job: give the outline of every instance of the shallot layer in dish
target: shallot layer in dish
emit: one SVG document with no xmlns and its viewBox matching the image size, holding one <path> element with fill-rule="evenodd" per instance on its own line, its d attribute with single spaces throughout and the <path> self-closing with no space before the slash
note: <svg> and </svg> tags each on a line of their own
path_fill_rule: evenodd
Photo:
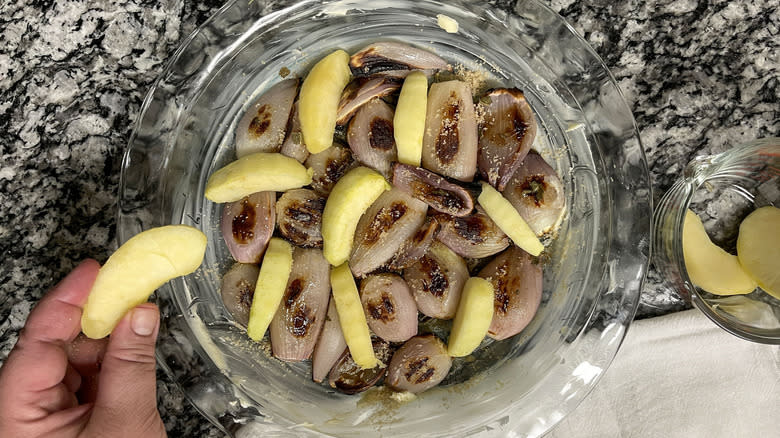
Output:
<svg viewBox="0 0 780 438">
<path fill-rule="evenodd" d="M 542 302 L 543 268 L 539 254 L 542 234 L 549 246 L 567 211 L 563 182 L 555 170 L 534 147 L 538 121 L 524 91 L 512 87 L 485 89 L 431 51 L 394 41 L 380 41 L 363 47 L 348 57 L 338 49 L 300 77 L 281 80 L 254 100 L 236 127 L 235 148 L 243 163 L 220 172 L 219 199 L 235 201 L 222 206 L 222 235 L 235 264 L 223 275 L 221 293 L 228 314 L 240 327 L 252 326 L 254 293 L 272 283 L 284 288 L 269 327 L 270 352 L 280 361 L 312 361 L 312 380 L 351 395 L 379 384 L 396 391 L 420 393 L 443 382 L 455 362 L 466 360 L 484 345 L 515 336 L 528 328 Z M 292 248 L 292 264 L 274 271 L 264 255 L 270 242 L 277 244 L 281 239 Z M 278 161 L 296 172 L 296 178 L 283 178 L 268 170 L 259 170 L 246 163 L 271 161 L 273 153 L 283 158 Z M 455 319 L 456 333 L 431 332 L 429 321 Z M 239 183 L 244 179 L 264 191 L 253 193 Z M 316 145 L 307 144 L 306 139 L 316 139 Z M 403 84 L 406 93 L 399 104 Z"/>
</svg>

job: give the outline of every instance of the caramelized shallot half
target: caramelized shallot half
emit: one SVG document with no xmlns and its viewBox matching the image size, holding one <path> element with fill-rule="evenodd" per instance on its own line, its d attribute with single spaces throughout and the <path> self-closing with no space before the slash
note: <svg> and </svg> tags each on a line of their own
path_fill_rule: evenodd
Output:
<svg viewBox="0 0 780 438">
<path fill-rule="evenodd" d="M 380 364 L 374 368 L 364 369 L 357 365 L 352 358 L 347 348 L 344 352 L 341 357 L 329 373 L 329 383 L 331 387 L 341 392 L 348 394 L 355 394 L 366 390 L 377 383 L 381 377 L 385 376 L 386 365 L 391 356 L 392 352 L 389 343 L 376 336 L 372 336 L 372 344 L 375 357 L 378 359 Z"/>
<path fill-rule="evenodd" d="M 394 188 L 381 194 L 360 218 L 356 229 L 353 247 L 350 259 L 350 268 L 355 276 L 361 277 L 384 265 L 393 257 L 404 242 L 410 237 L 415 234 L 426 218 L 427 206 L 422 202 L 409 196 Z"/>
<path fill-rule="evenodd" d="M 404 271 L 404 278 L 412 291 L 419 311 L 427 316 L 442 319 L 452 319 L 456 312 L 464 284 L 469 277 L 469 271 L 464 260 L 440 242 L 434 241 L 431 245 L 426 255 Z"/>
<path fill-rule="evenodd" d="M 340 324 L 336 308 L 335 301 L 331 299 L 329 303 L 326 318 L 319 338 L 315 346 L 312 358 L 312 379 L 319 383 L 323 381 L 338 360 L 346 350 L 347 346 Z"/>
<path fill-rule="evenodd" d="M 481 175 L 494 187 L 499 191 L 503 191 L 506 185 L 529 151 L 533 143 L 537 130 L 537 126 L 533 112 L 521 91 L 515 88 L 509 89 L 502 88 L 491 91 L 486 96 L 489 103 L 482 106 L 483 120 L 480 126 L 478 165 Z"/>
<path fill-rule="evenodd" d="M 478 276 L 484 278 L 492 284 L 495 292 L 494 313 L 492 321 L 487 335 L 497 340 L 505 339 L 519 333 L 528 325 L 536 313 L 541 302 L 542 290 L 542 267 L 535 263 L 527 252 L 513 245 L 498 256 L 480 271 Z"/>
<path fill-rule="evenodd" d="M 236 128 L 236 154 L 238 158 L 257 152 L 278 152 L 285 137 L 285 133 L 291 113 L 292 106 L 298 89 L 299 79 L 295 78 L 282 81 L 272 87 L 253 103 L 239 122 Z"/>
<path fill-rule="evenodd" d="M 562 182 L 554 170 L 539 154 L 532 150 L 526 157 L 521 165 L 509 182 L 503 194 L 510 202 L 537 235 L 553 231 L 559 225 L 564 213 L 565 199 Z"/>
<path fill-rule="evenodd" d="M 221 229 L 223 237 L 231 254 L 236 261 L 243 263 L 259 263 L 273 232 L 275 224 L 275 206 L 276 196 L 275 192 L 260 192 L 249 195 L 238 201 L 226 204 L 223 209 L 221 220 Z"/>
<path fill-rule="evenodd" d="M 423 256 L 424 256 L 435 239 L 439 229 L 439 223 L 434 219 L 429 218 L 423 226 L 413 235 L 404 242 L 387 265 L 388 269 L 398 271 L 405 269 L 412 265 Z"/>
<path fill-rule="evenodd" d="M 325 206 L 326 198 L 320 196 L 310 189 L 293 189 L 284 193 L 276 202 L 276 213 L 279 231 L 282 236 L 294 244 L 301 247 L 308 247 L 321 248 L 323 242 L 321 230 L 322 214 Z"/>
<path fill-rule="evenodd" d="M 436 173 L 462 181 L 472 181 L 476 170 L 478 145 L 476 116 L 470 86 L 463 81 L 454 80 L 432 84 L 429 91 L 427 105 L 425 134 L 423 139 L 422 162 L 423 167 Z"/>
<path fill-rule="evenodd" d="M 359 80 L 351 82 L 345 89 L 339 103 L 337 115 L 337 125 L 345 125 L 359 108 L 375 98 L 380 98 L 388 95 L 394 92 L 400 88 L 401 84 L 398 79 L 386 77 L 379 77 L 367 80 Z"/>
<path fill-rule="evenodd" d="M 436 386 L 447 376 L 452 364 L 451 358 L 447 353 L 447 349 L 443 342 L 432 333 L 411 338 L 394 353 L 387 370 L 386 384 L 391 388 L 398 391 L 407 391 L 413 393 L 418 393 Z"/>
<path fill-rule="evenodd" d="M 436 71 L 449 69 L 448 63 L 440 57 L 428 51 L 404 44 L 395 42 L 378 42 L 365 47 L 360 50 L 351 57 L 349 64 L 354 76 L 359 77 L 365 76 L 380 75 L 404 78 L 411 70 L 421 70 L 429 76 Z"/>
<path fill-rule="evenodd" d="M 369 327 L 376 335 L 388 342 L 403 342 L 417 334 L 417 306 L 405 281 L 399 276 L 395 274 L 384 273 L 368 276 L 361 282 L 360 291 L 361 301 Z"/>
<path fill-rule="evenodd" d="M 397 156 L 394 134 L 393 118 L 394 114 L 392 108 L 380 99 L 374 99 L 359 109 L 349 125 L 347 133 L 347 140 L 354 158 L 359 162 L 378 171 L 387 177 L 389 173 L 391 162 L 396 160 Z"/>
<path fill-rule="evenodd" d="M 436 238 L 443 243 L 458 255 L 467 258 L 483 258 L 499 253 L 508 247 L 510 242 L 507 236 L 484 211 L 482 207 L 478 205 L 473 213 L 463 217 L 457 217 L 441 214 L 435 216 L 442 226 Z"/>
<path fill-rule="evenodd" d="M 298 102 L 296 102 L 293 107 L 292 114 L 288 126 L 286 137 L 281 147 L 280 153 L 284 155 L 295 159 L 301 163 L 304 163 L 310 154 L 303 140 L 298 109 Z"/>
<path fill-rule="evenodd" d="M 425 169 L 401 163 L 393 163 L 392 184 L 408 194 L 424 202 L 437 211 L 456 216 L 464 216 L 470 213 L 474 206 L 474 202 L 468 191 L 456 184 L 450 182 L 438 175 Z"/>
<path fill-rule="evenodd" d="M 323 256 L 321 250 L 296 248 L 293 252 L 293 265 L 281 303 L 270 324 L 270 336 L 273 355 L 281 360 L 290 361 L 298 361 L 306 359 L 312 354 L 324 322 L 330 294 L 330 284 L 329 280 L 330 266 Z"/>
<path fill-rule="evenodd" d="M 221 297 L 226 308 L 236 321 L 240 324 L 247 326 L 249 319 L 249 314 L 257 280 L 259 275 L 259 267 L 253 264 L 235 263 L 227 273 L 222 277 L 221 288 Z"/>
<path fill-rule="evenodd" d="M 313 171 L 311 187 L 320 195 L 327 196 L 330 192 L 338 180 L 349 170 L 355 165 L 350 150 L 335 143 L 332 146 L 321 152 L 309 156 L 304 164 Z"/>
</svg>

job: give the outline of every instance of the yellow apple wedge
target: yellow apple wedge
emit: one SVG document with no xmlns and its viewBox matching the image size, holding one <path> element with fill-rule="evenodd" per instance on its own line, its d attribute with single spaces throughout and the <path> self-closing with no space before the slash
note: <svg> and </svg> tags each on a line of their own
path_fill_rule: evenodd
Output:
<svg viewBox="0 0 780 438">
<path fill-rule="evenodd" d="M 323 255 L 331 265 L 338 266 L 347 261 L 349 258 L 357 225 L 361 216 L 384 191 L 389 190 L 390 186 L 381 174 L 366 167 L 360 166 L 348 172 L 334 186 L 326 202 L 322 216 Z"/>
<path fill-rule="evenodd" d="M 745 270 L 758 284 L 763 290 L 776 298 L 780 299 L 780 209 L 772 206 L 765 206 L 756 210 L 746 217 L 740 225 L 739 233 L 737 241 L 737 256 L 741 265 Z"/>
<path fill-rule="evenodd" d="M 482 191 L 478 198 L 478 202 L 484 209 L 487 214 L 510 239 L 519 247 L 534 256 L 538 256 L 544 249 L 543 245 L 527 223 L 512 205 L 501 193 L 496 190 L 488 183 L 482 182 Z"/>
<path fill-rule="evenodd" d="M 221 168 L 212 174 L 208 179 L 204 194 L 206 198 L 216 203 L 234 202 L 254 193 L 266 191 L 274 191 L 279 192 L 302 187 L 311 183 L 312 179 L 311 172 L 296 160 L 278 153 L 264 153 L 260 152 L 247 155 Z"/>
<path fill-rule="evenodd" d="M 402 86 L 394 115 L 394 136 L 396 143 L 399 162 L 415 166 L 420 166 L 424 135 L 427 106 L 428 80 L 425 74 L 419 71 L 414 71 L 406 77 Z"/>
<path fill-rule="evenodd" d="M 266 252 L 263 258 L 250 310 L 249 321 L 247 328 L 248 337 L 256 341 L 261 340 L 269 326 L 282 300 L 292 267 L 293 258 L 292 254 L 293 250 L 291 245 L 283 239 L 274 237 L 270 239 Z"/>
<path fill-rule="evenodd" d="M 695 285 L 708 292 L 719 295 L 729 295 L 746 294 L 752 292 L 757 286 L 756 282 L 747 274 L 740 264 L 737 256 L 732 255 L 711 242 L 699 217 L 689 209 L 684 220 L 682 245 L 686 270 L 691 280 Z"/>
<path fill-rule="evenodd" d="M 332 145 L 336 125 L 338 106 L 343 90 L 350 80 L 349 56 L 344 50 L 337 50 L 315 64 L 305 79 L 301 87 L 299 98 L 299 118 L 304 142 L 309 152 L 315 154 L 323 151 Z"/>
<path fill-rule="evenodd" d="M 479 277 L 470 277 L 465 284 L 454 320 L 448 343 L 448 354 L 453 357 L 460 357 L 467 356 L 478 347 L 488 332 L 493 317 L 495 296 L 492 284 L 488 281 Z"/>
<path fill-rule="evenodd" d="M 83 310 L 81 321 L 82 330 L 87 337 L 95 339 L 103 338 L 111 332 L 127 311 L 146 301 L 155 290 L 171 279 L 192 273 L 199 267 L 204 257 L 207 241 L 206 236 L 200 231 L 192 227 L 181 225 L 170 225 L 146 230 L 132 237 L 115 251 L 101 268 L 93 285 Z"/>
<path fill-rule="evenodd" d="M 348 262 L 331 269 L 330 277 L 332 293 L 339 319 L 340 326 L 349 350 L 355 363 L 363 369 L 373 368 L 380 363 L 374 354 L 371 336 L 358 291 Z"/>
</svg>

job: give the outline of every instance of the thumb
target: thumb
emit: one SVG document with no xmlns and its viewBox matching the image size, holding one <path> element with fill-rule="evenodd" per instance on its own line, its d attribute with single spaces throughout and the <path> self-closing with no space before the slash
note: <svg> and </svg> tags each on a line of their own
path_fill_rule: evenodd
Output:
<svg viewBox="0 0 780 438">
<path fill-rule="evenodd" d="M 126 314 L 111 334 L 99 375 L 98 392 L 91 421 L 105 433 L 116 432 L 105 436 L 121 436 L 128 431 L 135 431 L 135 436 L 158 436 L 158 432 L 162 425 L 156 404 L 156 379 L 155 344 L 159 328 L 159 310 L 155 304 L 146 303 L 136 307 Z"/>
</svg>

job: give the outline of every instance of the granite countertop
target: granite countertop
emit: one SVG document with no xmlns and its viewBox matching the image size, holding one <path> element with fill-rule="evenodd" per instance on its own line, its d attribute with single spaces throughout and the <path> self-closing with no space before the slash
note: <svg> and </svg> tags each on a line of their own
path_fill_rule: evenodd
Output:
<svg viewBox="0 0 780 438">
<path fill-rule="evenodd" d="M 0 255 L 0 364 L 5 359 L 35 300 L 86 256 L 104 261 L 115 247 L 115 216 L 118 178 L 122 154 L 146 92 L 178 44 L 222 4 L 221 0 L 117 0 L 93 1 L 59 0 L 7 0 L 0 7 Z M 545 0 L 595 47 L 615 76 L 635 116 L 648 159 L 656 201 L 671 184 L 691 157 L 722 151 L 735 144 L 760 137 L 780 135 L 779 46 L 780 8 L 773 0 L 551 0 Z M 159 374 L 159 406 L 171 436 L 221 436 L 220 432 L 197 414 L 166 376 Z M 686 305 L 662 284 L 657 273 L 651 269 L 641 299 L 638 317 L 643 318 L 683 309 Z M 499 1 L 504 7 L 515 2 Z"/>
</svg>

